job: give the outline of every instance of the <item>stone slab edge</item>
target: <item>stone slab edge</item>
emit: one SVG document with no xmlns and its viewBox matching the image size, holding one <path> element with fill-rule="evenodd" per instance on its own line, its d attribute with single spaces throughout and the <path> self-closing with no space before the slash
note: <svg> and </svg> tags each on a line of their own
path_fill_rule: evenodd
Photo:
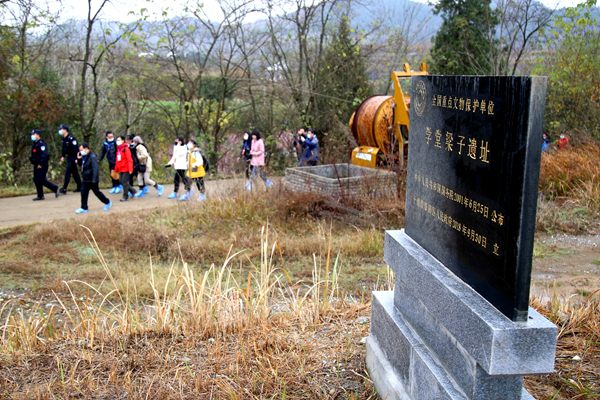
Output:
<svg viewBox="0 0 600 400">
<path fill-rule="evenodd" d="M 406 353 L 410 354 L 410 370 L 412 371 L 407 383 L 411 387 L 404 387 L 399 373 L 387 358 L 385 353 L 396 354 L 393 349 L 383 350 L 379 340 L 373 333 L 367 338 L 365 362 L 371 379 L 380 398 L 390 400 L 416 400 L 407 393 L 414 392 L 418 399 L 427 399 L 431 396 L 442 399 L 463 400 L 467 398 L 457 391 L 452 381 L 448 379 L 448 373 L 441 368 L 434 355 L 430 354 L 426 347 L 412 331 L 401 314 L 396 311 L 393 302 L 394 291 L 381 291 L 372 293 L 372 307 L 381 308 L 390 322 L 385 322 L 386 328 L 399 330 L 393 336 L 399 334 L 406 338 L 406 342 L 412 348 Z M 523 387 L 521 400 L 535 400 Z M 416 373 L 418 363 L 421 367 L 421 373 Z M 422 375 L 424 369 L 428 370 L 426 374 Z M 371 324 L 379 322 L 372 319 Z M 436 384 L 431 380 L 437 380 Z"/>
<path fill-rule="evenodd" d="M 385 375 L 377 379 L 388 379 L 385 383 L 380 386 L 375 385 L 379 395 L 384 400 L 389 393 L 405 394 L 409 400 L 427 400 L 431 399 L 448 400 L 467 400 L 466 396 L 461 392 L 457 384 L 450 377 L 435 357 L 415 334 L 403 318 L 401 314 L 396 311 L 393 302 L 393 291 L 378 291 L 372 293 L 372 310 L 378 309 L 378 314 L 383 317 L 381 321 L 371 319 L 371 334 L 367 340 L 371 348 L 377 348 L 379 353 L 377 358 L 367 350 L 367 357 L 370 357 L 372 363 L 387 364 L 385 370 L 368 369 L 369 373 L 373 372 L 377 375 Z M 399 356 L 395 348 L 384 348 L 388 346 L 400 345 L 400 343 L 389 342 L 391 338 L 403 339 L 401 340 L 407 348 L 408 363 L 404 363 L 406 371 L 398 371 L 391 361 L 386 358 Z M 375 324 L 382 324 L 381 329 L 374 329 Z M 378 338 L 377 334 L 388 337 Z M 406 379 L 402 378 L 404 372 Z"/>
<path fill-rule="evenodd" d="M 445 327 L 489 375 L 525 375 L 549 373 L 553 371 L 558 328 L 533 309 L 529 308 L 529 320 L 525 323 L 516 323 L 507 318 L 412 239 L 402 231 L 386 231 L 385 255 L 384 259 L 397 275 L 396 279 L 400 279 L 411 284 L 414 289 L 413 293 L 419 294 L 419 299 L 435 317 L 439 323 Z"/>
<path fill-rule="evenodd" d="M 371 336 L 367 338 L 365 362 L 372 382 L 380 398 L 387 400 L 412 400 L 405 391 L 401 383 L 389 362 L 384 355 L 375 339 Z"/>
</svg>

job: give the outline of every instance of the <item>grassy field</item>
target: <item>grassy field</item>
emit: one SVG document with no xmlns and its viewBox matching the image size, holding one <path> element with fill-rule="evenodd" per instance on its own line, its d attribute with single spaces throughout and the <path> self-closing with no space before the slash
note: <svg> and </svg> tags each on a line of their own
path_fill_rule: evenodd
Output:
<svg viewBox="0 0 600 400">
<path fill-rule="evenodd" d="M 364 365 L 364 339 L 368 334 L 371 290 L 392 288 L 393 276 L 383 261 L 384 231 L 404 226 L 404 196 L 387 198 L 335 199 L 289 193 L 282 190 L 250 196 L 244 192 L 233 193 L 229 198 L 165 209 L 86 217 L 80 225 L 73 219 L 3 230 L 0 234 L 0 398 L 25 399 L 118 398 L 191 399 L 377 399 Z M 560 327 L 555 374 L 526 378 L 526 387 L 539 399 L 592 399 L 600 396 L 598 362 L 600 308 L 596 291 L 585 302 L 535 301 L 531 304 Z M 539 206 L 556 207 L 538 219 L 538 228 L 561 229 L 551 218 L 560 206 L 555 199 Z M 595 211 L 588 210 L 582 232 L 597 221 Z M 576 225 L 567 214 L 567 230 Z"/>
<path fill-rule="evenodd" d="M 84 228 L 69 220 L 7 230 L 0 236 L 1 288 L 8 289 L 27 288 L 38 293 L 53 293 L 39 303 L 11 293 L 11 300 L 0 304 L 3 319 L 0 366 L 0 391 L 16 398 L 74 398 L 93 392 L 93 398 L 142 398 L 151 393 L 150 398 L 376 398 L 363 366 L 361 338 L 367 337 L 370 290 L 391 287 L 391 275 L 382 260 L 383 230 L 400 227 L 403 221 L 402 206 L 395 198 L 363 200 L 358 204 L 273 191 L 267 194 L 249 197 L 243 192 L 227 199 L 151 212 L 86 219 Z M 36 371 L 31 375 L 17 373 L 26 369 Z"/>
</svg>

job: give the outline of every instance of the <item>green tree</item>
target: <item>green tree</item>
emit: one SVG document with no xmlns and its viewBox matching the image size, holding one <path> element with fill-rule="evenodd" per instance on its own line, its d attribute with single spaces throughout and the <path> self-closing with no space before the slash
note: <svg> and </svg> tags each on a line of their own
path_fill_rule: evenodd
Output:
<svg viewBox="0 0 600 400">
<path fill-rule="evenodd" d="M 437 73 L 456 75 L 465 75 L 488 74 L 493 73 L 493 67 L 490 61 L 493 55 L 498 52 L 495 36 L 495 28 L 500 22 L 496 11 L 492 10 L 491 0 L 441 0 L 434 5 L 434 11 L 436 15 L 441 14 L 443 22 L 434 40 L 434 45 L 431 51 L 433 62 L 432 70 Z"/>
<path fill-rule="evenodd" d="M 599 139 L 600 135 L 600 28 L 595 8 L 596 0 L 590 0 L 574 7 L 566 8 L 564 15 L 555 17 L 555 26 L 551 34 L 551 39 L 547 58 L 539 60 L 533 73 L 548 76 L 548 91 L 546 107 L 546 123 L 552 131 L 580 130 Z"/>
<path fill-rule="evenodd" d="M 45 10 L 37 8 L 34 0 L 23 0 L 16 3 L 9 18 L 5 21 L 0 20 L 0 89 L 0 160 L 4 161 L 0 168 L 0 180 L 12 184 L 17 184 L 30 181 L 30 175 L 25 167 L 30 164 L 27 160 L 31 143 L 28 133 L 31 129 L 40 128 L 45 135 L 49 130 L 54 133 L 58 118 L 68 115 L 65 110 L 66 99 L 59 93 L 59 81 L 57 72 L 45 60 L 45 52 L 50 48 L 49 41 L 51 30 L 44 31 L 40 28 L 47 22 L 48 15 Z M 54 136 L 43 136 L 50 146 Z M 38 29 L 39 35 L 32 35 L 33 29 Z"/>
<path fill-rule="evenodd" d="M 323 147 L 331 151 L 337 146 L 346 154 L 349 142 L 352 142 L 348 127 L 348 121 L 359 104 L 370 95 L 372 90 L 367 72 L 365 57 L 361 52 L 360 41 L 360 34 L 355 39 L 355 30 L 350 27 L 350 22 L 346 16 L 341 16 L 325 55 L 318 88 L 318 94 L 315 98 L 315 105 L 310 112 L 314 117 L 314 123 L 317 128 L 328 135 L 322 135 Z"/>
</svg>

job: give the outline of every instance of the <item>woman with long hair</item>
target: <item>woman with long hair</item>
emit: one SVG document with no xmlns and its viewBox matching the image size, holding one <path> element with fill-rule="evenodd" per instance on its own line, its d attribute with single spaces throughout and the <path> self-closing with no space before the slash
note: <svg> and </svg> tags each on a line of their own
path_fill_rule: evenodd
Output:
<svg viewBox="0 0 600 400">
<path fill-rule="evenodd" d="M 264 143 L 262 139 L 258 130 L 252 130 L 252 142 L 251 147 L 250 154 L 252 158 L 250 163 L 252 167 L 251 181 L 249 185 L 246 186 L 247 190 L 251 190 L 255 178 L 260 176 L 265 183 L 267 188 L 273 185 L 273 184 L 266 176 L 263 171 L 264 163 L 264 158 L 265 150 Z"/>
</svg>

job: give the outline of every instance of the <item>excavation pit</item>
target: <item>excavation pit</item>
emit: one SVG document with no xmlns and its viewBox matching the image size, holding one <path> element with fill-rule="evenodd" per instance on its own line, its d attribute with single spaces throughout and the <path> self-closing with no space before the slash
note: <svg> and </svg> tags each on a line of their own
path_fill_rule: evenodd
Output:
<svg viewBox="0 0 600 400">
<path fill-rule="evenodd" d="M 395 172 L 362 167 L 345 163 L 314 166 L 287 168 L 285 182 L 286 187 L 295 192 L 310 192 L 333 197 L 362 196 L 375 196 L 388 195 L 395 192 L 398 177 Z"/>
</svg>

